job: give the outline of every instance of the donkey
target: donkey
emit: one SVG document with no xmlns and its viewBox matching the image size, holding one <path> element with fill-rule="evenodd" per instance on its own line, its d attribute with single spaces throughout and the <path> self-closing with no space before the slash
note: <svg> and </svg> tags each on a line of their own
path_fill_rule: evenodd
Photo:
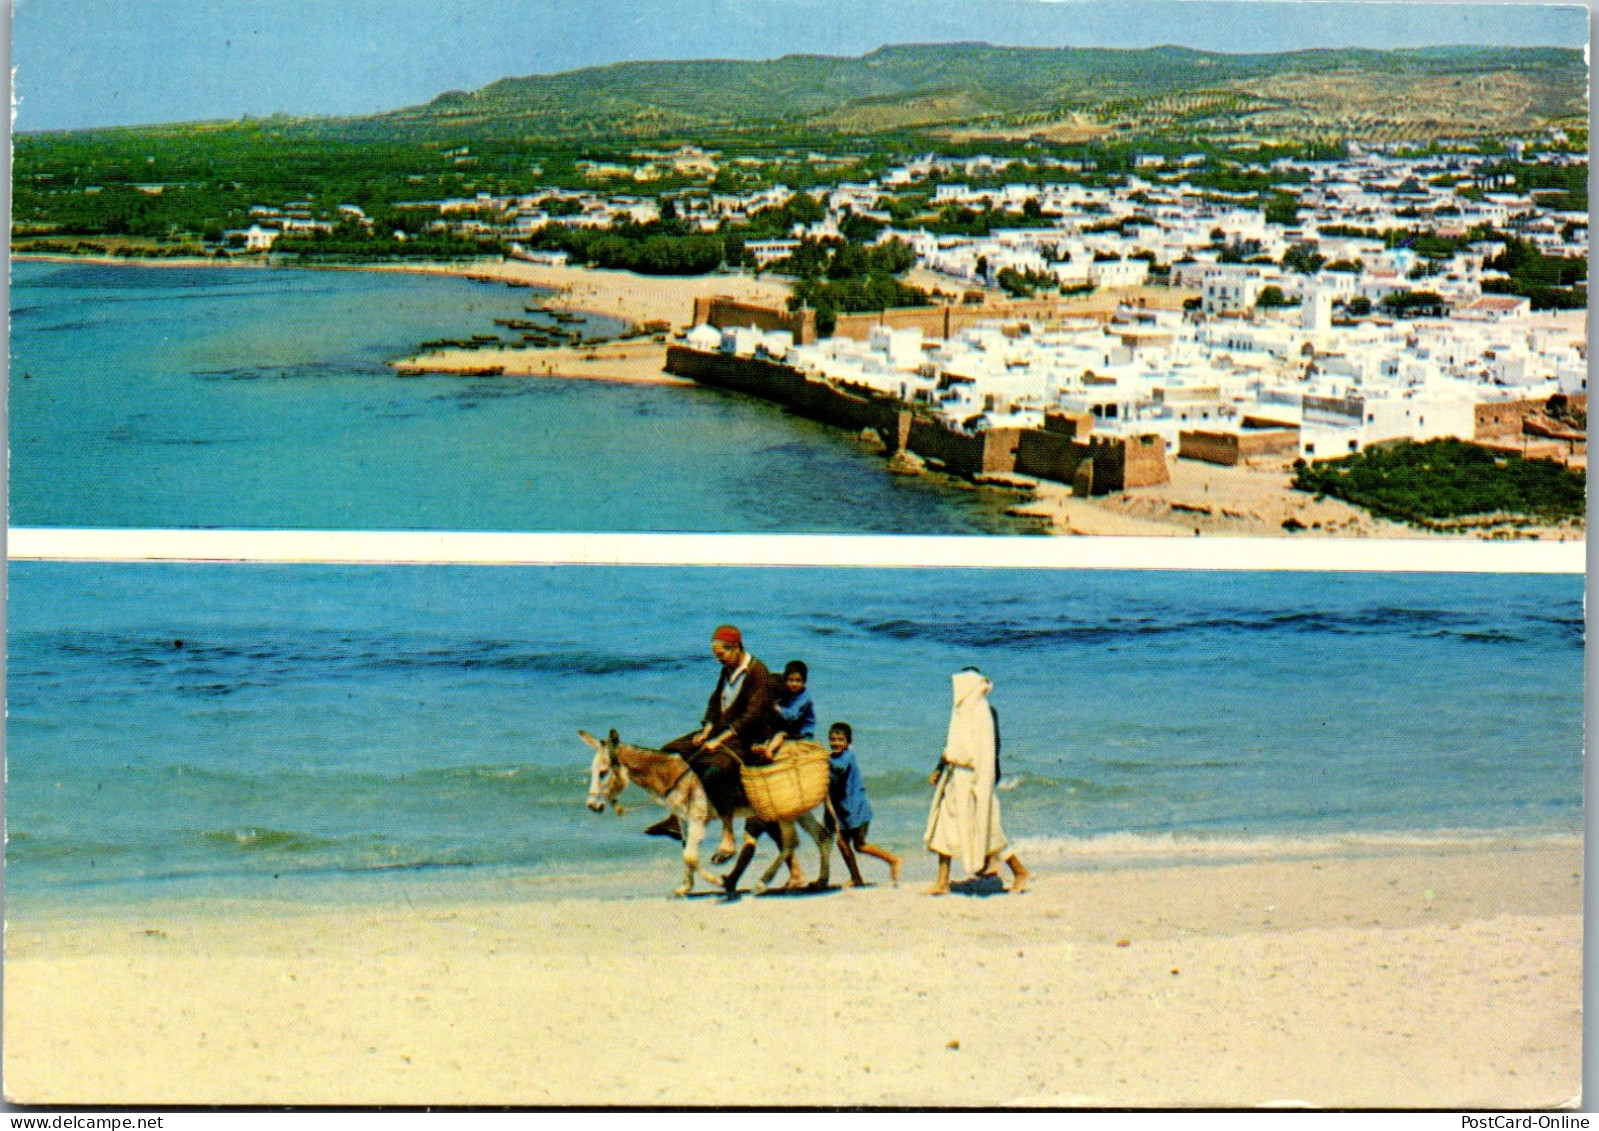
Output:
<svg viewBox="0 0 1599 1131">
<path fill-rule="evenodd" d="M 715 814 L 701 781 L 681 756 L 622 743 L 615 728 L 603 741 L 580 729 L 579 737 L 594 750 L 586 806 L 595 813 L 603 812 L 608 803 L 620 817 L 627 809 L 616 800 L 629 784 L 638 784 L 678 818 L 683 834 L 683 882 L 673 893 L 683 897 L 692 891 L 696 875 L 731 895 L 749 857 L 741 855 L 741 863 L 725 877 L 718 877 L 699 866 L 699 850 L 708 824 Z M 780 821 L 780 852 L 761 876 L 755 891 L 765 891 L 780 866 L 787 863 L 794 872 L 793 857 L 799 841 L 793 827 L 797 822 L 816 842 L 821 854 L 819 886 L 827 886 L 833 838 L 814 814 L 808 813 L 793 821 Z M 731 816 L 753 817 L 749 809 L 740 809 Z M 745 847 L 752 853 L 751 841 Z"/>
</svg>

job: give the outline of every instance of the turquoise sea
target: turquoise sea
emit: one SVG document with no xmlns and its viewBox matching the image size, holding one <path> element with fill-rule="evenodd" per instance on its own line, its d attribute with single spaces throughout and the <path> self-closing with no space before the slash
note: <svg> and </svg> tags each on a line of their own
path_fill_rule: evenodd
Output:
<svg viewBox="0 0 1599 1131">
<path fill-rule="evenodd" d="M 24 261 L 13 264 L 10 414 L 12 526 L 541 531 L 1027 532 L 1031 527 L 1002 513 L 1012 496 L 884 474 L 883 461 L 846 433 L 791 417 L 769 405 L 696 387 L 642 386 L 579 380 L 394 376 L 386 362 L 413 354 L 422 342 L 498 332 L 494 318 L 524 318 L 529 290 L 454 278 L 391 273 Z M 614 332 L 615 322 L 594 318 L 589 333 Z"/>
<path fill-rule="evenodd" d="M 927 867 L 920 843 L 931 769 L 944 741 L 951 672 L 973 663 L 992 676 L 1004 734 L 1004 823 L 1036 866 L 1064 871 L 1151 860 L 1381 850 L 1383 845 L 1580 836 L 1583 781 L 1583 579 L 1569 576 L 654 567 L 309 566 L 18 562 L 10 570 L 7 898 L 13 906 L 83 906 L 162 895 L 314 897 L 360 889 L 395 898 L 410 886 L 610 876 L 632 894 L 652 896 L 676 880 L 672 846 L 640 834 L 659 811 L 647 804 L 622 819 L 585 810 L 588 755 L 578 728 L 656 744 L 693 727 L 716 673 L 705 644 L 715 623 L 733 620 L 768 664 L 806 659 L 822 722 L 850 720 L 876 812 L 872 836 Z"/>
</svg>

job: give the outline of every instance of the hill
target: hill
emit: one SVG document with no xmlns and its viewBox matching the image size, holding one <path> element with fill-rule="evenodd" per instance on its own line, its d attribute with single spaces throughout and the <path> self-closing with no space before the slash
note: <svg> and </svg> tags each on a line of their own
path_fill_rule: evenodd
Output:
<svg viewBox="0 0 1599 1131">
<path fill-rule="evenodd" d="M 1506 133 L 1586 116 L 1587 71 L 1580 51 L 1560 49 L 1438 48 L 1399 51 L 1323 50 L 1267 55 L 1229 55 L 1169 47 L 1142 50 L 1006 48 L 979 43 L 889 46 L 855 59 L 800 54 L 763 62 L 719 60 L 627 63 L 551 75 L 503 79 L 474 92 L 448 92 L 423 105 L 346 123 L 353 131 L 418 132 L 432 137 L 545 140 L 682 135 L 765 130 L 866 134 L 911 128 L 988 133 L 1006 137 L 1044 135 L 1072 126 L 1216 134 L 1348 137 L 1378 132 L 1429 137 Z"/>
</svg>

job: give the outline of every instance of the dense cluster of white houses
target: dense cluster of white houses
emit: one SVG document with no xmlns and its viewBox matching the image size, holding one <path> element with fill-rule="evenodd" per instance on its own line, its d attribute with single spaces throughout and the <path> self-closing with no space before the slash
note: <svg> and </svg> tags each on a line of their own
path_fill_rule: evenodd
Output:
<svg viewBox="0 0 1599 1131">
<path fill-rule="evenodd" d="M 1203 154 L 1138 157 L 1120 183 L 1106 188 L 1075 183 L 1071 174 L 1092 171 L 1091 162 L 1035 158 L 1029 170 L 1060 170 L 1063 180 L 995 184 L 1019 162 L 1014 158 L 926 156 L 889 169 L 876 179 L 803 190 L 823 206 L 826 215 L 779 238 L 748 243 L 760 267 L 787 256 L 802 237 L 838 237 L 842 220 L 853 212 L 892 225 L 887 205 L 895 193 L 932 182 L 931 204 L 1030 213 L 1030 226 L 973 238 L 888 227 L 879 238 L 904 240 L 916 250 L 920 264 L 960 282 L 992 285 L 1005 268 L 1051 277 L 1064 286 L 1135 286 L 1153 266 L 1186 268 L 1172 281 L 1192 283 L 1222 256 L 1279 262 L 1292 247 L 1305 245 L 1358 280 L 1321 281 L 1378 299 L 1394 290 L 1415 289 L 1475 297 L 1496 244 L 1470 249 L 1433 275 L 1434 265 L 1403 248 L 1385 252 L 1381 240 L 1335 237 L 1327 228 L 1419 231 L 1460 238 L 1479 225 L 1513 232 L 1548 255 L 1578 258 L 1587 254 L 1587 213 L 1547 207 L 1544 194 L 1497 192 L 1492 169 L 1504 156 L 1409 152 L 1399 145 L 1367 150 L 1351 143 L 1346 158 L 1326 161 L 1277 160 L 1269 166 L 1242 166 L 1236 171 L 1281 176 L 1278 190 L 1294 197 L 1300 212 L 1292 224 L 1269 223 L 1253 193 L 1232 194 L 1195 186 L 1186 179 L 1212 159 Z M 436 213 L 428 227 L 465 236 L 525 240 L 547 224 L 596 229 L 659 220 L 666 206 L 689 226 L 710 232 L 787 203 L 796 192 L 781 184 L 742 194 L 687 187 L 653 196 L 589 189 L 546 188 L 513 197 L 489 194 L 401 205 Z M 638 166 L 587 162 L 590 179 L 647 181 L 665 173 L 714 176 L 722 159 L 713 151 L 686 146 L 669 153 L 641 152 Z M 253 210 L 249 247 L 267 247 L 283 232 L 330 229 L 331 221 L 313 218 L 308 202 Z M 1542 138 L 1510 142 L 1511 157 L 1547 165 L 1582 163 L 1587 155 L 1566 151 L 1560 130 Z M 1245 273 L 1242 284 L 1224 299 L 1246 307 L 1266 281 L 1263 272 Z M 341 206 L 341 214 L 369 223 L 354 206 Z"/>
<path fill-rule="evenodd" d="M 1162 437 L 1170 454 L 1178 454 L 1184 433 L 1239 435 L 1266 429 L 1297 435 L 1297 455 L 1313 459 L 1341 456 L 1390 439 L 1475 438 L 1480 405 L 1545 399 L 1557 393 L 1585 395 L 1587 370 L 1583 332 L 1553 319 L 1525 312 L 1490 318 L 1423 319 L 1334 326 L 1326 295 L 1295 310 L 1280 310 L 1248 321 L 1123 306 L 1111 321 L 982 323 L 943 339 L 924 340 L 921 329 L 877 327 L 865 341 L 839 336 L 800 346 L 787 331 L 697 326 L 685 338 L 690 348 L 779 361 L 815 378 L 920 404 L 955 428 L 970 432 L 1003 427 L 1043 428 L 1046 413 L 1091 416 L 1095 434 Z"/>
<path fill-rule="evenodd" d="M 1172 284 L 1198 292 L 1197 309 L 1186 312 L 1125 309 L 1111 323 L 986 325 L 924 342 L 920 330 L 880 328 L 865 342 L 843 337 L 797 346 L 786 333 L 701 326 L 689 333 L 691 347 L 781 360 L 813 375 L 921 403 L 962 429 L 1039 425 L 1046 413 L 1091 414 L 1099 432 L 1161 435 L 1174 452 L 1184 429 L 1294 428 L 1302 456 L 1324 459 L 1395 438 L 1472 437 L 1478 405 L 1587 392 L 1584 333 L 1532 313 L 1525 299 L 1484 290 L 1501 243 L 1465 241 L 1479 225 L 1513 233 L 1552 257 L 1587 256 L 1587 214 L 1553 208 L 1548 194 L 1498 192 L 1492 168 L 1502 157 L 1351 148 L 1342 160 L 1273 162 L 1297 210 L 1290 223 L 1271 221 L 1253 196 L 1196 188 L 1185 179 L 1210 159 L 1201 154 L 1144 158 L 1113 188 L 1062 182 L 994 184 L 1014 162 L 1008 158 L 927 156 L 892 169 L 875 180 L 809 190 L 826 215 L 777 239 L 747 244 L 761 265 L 783 258 L 805 237 L 836 236 L 850 212 L 889 223 L 878 238 L 904 240 L 921 266 L 960 286 L 995 283 L 1006 268 L 1070 288 L 1135 288 L 1158 268 Z M 519 243 L 547 224 L 599 228 L 658 220 L 667 201 L 682 221 L 709 231 L 787 202 L 794 193 L 779 185 L 742 195 L 688 189 L 653 198 L 555 187 L 519 197 L 479 196 L 414 204 L 437 212 L 435 228 L 508 239 L 515 254 L 560 264 L 565 253 L 530 250 Z M 894 192 L 932 179 L 932 204 L 1026 212 L 1029 226 L 965 237 L 894 228 L 886 204 Z M 1417 290 L 1439 296 L 1431 318 L 1335 320 L 1335 311 Z M 247 236 L 253 248 L 286 231 L 323 230 L 303 203 L 260 212 Z M 669 154 L 645 154 L 649 171 L 716 173 L 718 155 L 687 147 Z M 1542 140 L 1512 142 L 1512 156 L 1536 164 L 1580 163 L 1554 130 Z M 1389 231 L 1426 232 L 1460 242 L 1446 260 L 1380 238 Z M 343 208 L 344 217 L 370 224 L 359 209 Z M 595 165 L 596 180 L 622 174 Z M 1067 175 L 1082 167 L 1055 161 Z"/>
</svg>

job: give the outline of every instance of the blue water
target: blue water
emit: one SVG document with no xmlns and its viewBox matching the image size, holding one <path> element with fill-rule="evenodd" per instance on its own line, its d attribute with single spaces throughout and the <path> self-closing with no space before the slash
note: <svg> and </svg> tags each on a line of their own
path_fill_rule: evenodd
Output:
<svg viewBox="0 0 1599 1131">
<path fill-rule="evenodd" d="M 787 416 L 772 406 L 696 387 L 638 386 L 575 380 L 395 376 L 386 364 L 430 340 L 499 332 L 494 318 L 523 318 L 530 291 L 460 279 L 373 272 L 218 269 L 23 261 L 13 266 L 10 409 L 11 525 L 222 528 L 675 531 L 1025 532 L 1027 524 L 1004 516 L 1005 495 L 884 474 L 883 462 L 846 433 Z M 616 329 L 596 319 L 588 333 Z"/>
<path fill-rule="evenodd" d="M 950 672 L 974 662 L 992 676 L 1004 728 L 1005 827 L 1048 867 L 1094 866 L 1160 850 L 1295 852 L 1322 843 L 1425 837 L 1577 835 L 1582 824 L 1583 586 L 1579 577 L 561 567 L 392 567 L 18 563 L 10 574 L 7 897 L 83 901 L 187 889 L 213 893 L 303 890 L 344 881 L 401 886 L 414 877 L 545 876 L 646 869 L 652 880 L 672 879 L 671 848 L 639 833 L 659 810 L 595 817 L 584 808 L 588 755 L 577 728 L 655 744 L 694 727 L 716 672 L 704 643 L 717 621 L 734 620 L 769 664 L 807 659 L 822 722 L 850 720 L 877 814 L 872 837 L 919 859 L 929 773 L 945 737 Z"/>
</svg>

